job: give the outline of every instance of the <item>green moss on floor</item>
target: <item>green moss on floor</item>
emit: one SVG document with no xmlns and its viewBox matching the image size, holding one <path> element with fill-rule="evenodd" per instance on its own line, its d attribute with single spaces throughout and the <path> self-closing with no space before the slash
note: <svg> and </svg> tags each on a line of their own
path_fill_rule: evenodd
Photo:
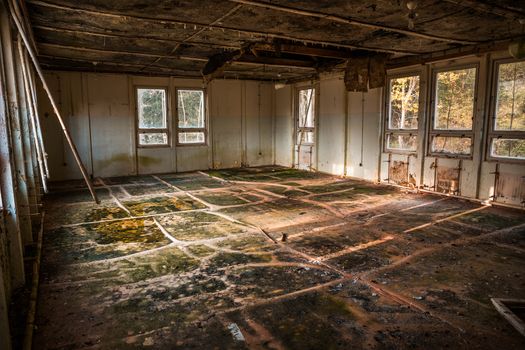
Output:
<svg viewBox="0 0 525 350">
<path fill-rule="evenodd" d="M 218 216 L 204 212 L 194 212 L 192 213 L 185 213 L 166 215 L 159 217 L 158 220 L 168 233 L 177 239 L 183 241 L 195 241 L 228 236 L 248 232 L 248 228 L 234 223 Z"/>
<path fill-rule="evenodd" d="M 167 197 L 169 196 L 156 197 L 138 200 L 128 201 L 123 201 L 123 203 L 130 211 L 133 216 L 139 216 L 153 214 L 157 214 L 189 210 L 202 209 L 207 208 L 203 204 L 185 195 L 181 195 L 179 196 L 175 196 Z"/>
</svg>

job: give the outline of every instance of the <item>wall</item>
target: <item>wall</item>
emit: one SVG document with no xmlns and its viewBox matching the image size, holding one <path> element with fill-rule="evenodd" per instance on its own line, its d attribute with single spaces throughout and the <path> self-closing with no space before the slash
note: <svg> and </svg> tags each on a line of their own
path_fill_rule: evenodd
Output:
<svg viewBox="0 0 525 350">
<path fill-rule="evenodd" d="M 366 93 L 347 92 L 341 75 L 328 75 L 323 77 L 315 86 L 317 90 L 317 124 L 315 149 L 316 154 L 314 168 L 320 171 L 336 175 L 343 175 L 377 181 L 378 174 L 382 89 L 374 89 Z M 293 100 L 298 88 L 305 84 L 296 84 L 277 90 L 276 95 L 276 164 L 287 166 L 295 165 L 294 142 L 294 121 Z"/>
<path fill-rule="evenodd" d="M 498 52 L 478 56 L 474 56 L 393 70 L 389 74 L 420 73 L 420 108 L 418 136 L 418 151 L 411 154 L 390 152 L 385 152 L 382 145 L 385 104 L 384 89 L 372 89 L 366 93 L 346 92 L 341 74 L 322 75 L 320 80 L 313 83 L 318 92 L 316 159 L 314 169 L 331 174 L 348 176 L 374 181 L 389 182 L 389 162 L 397 161 L 408 162 L 408 173 L 413 177 L 414 185 L 425 189 L 434 190 L 436 166 L 451 168 L 460 168 L 459 195 L 474 199 L 488 200 L 493 199 L 498 202 L 518 206 L 523 205 L 521 196 L 525 190 L 525 162 L 517 161 L 494 160 L 487 157 L 487 130 L 491 107 L 492 82 L 493 76 L 491 68 L 494 60 L 508 57 L 506 53 Z M 464 159 L 429 155 L 427 147 L 428 140 L 427 133 L 432 105 L 430 89 L 431 74 L 434 69 L 444 69 L 466 65 L 475 64 L 478 68 L 478 73 L 473 131 L 473 155 Z M 289 85 L 276 91 L 276 164 L 287 166 L 296 164 L 294 149 L 294 131 L 295 127 L 294 100 L 298 89 L 304 84 Z M 505 196 L 495 198 L 496 176 L 500 176 L 498 182 L 505 192 Z"/>
<path fill-rule="evenodd" d="M 168 116 L 175 114 L 175 89 L 183 87 L 190 88 L 203 88 L 203 81 L 165 77 L 146 77 L 126 75 L 52 71 L 46 73 L 46 77 L 84 163 L 89 173 L 96 177 L 191 171 L 212 168 L 224 168 L 273 164 L 274 122 L 274 91 L 273 84 L 251 81 L 225 80 L 214 80 L 205 88 L 207 96 L 207 119 L 209 134 L 208 145 L 196 146 L 188 145 L 176 146 L 176 132 L 171 132 L 171 147 L 147 148 L 136 148 L 135 123 L 136 114 L 135 86 L 157 86 L 169 88 Z M 68 148 L 45 93 L 39 88 L 40 113 L 52 180 L 79 179 L 81 175 Z M 176 119 L 172 117 L 170 127 L 174 131 Z"/>
<path fill-rule="evenodd" d="M 293 137 L 294 127 L 293 104 L 293 97 L 294 89 L 290 84 L 286 86 L 278 89 L 275 93 L 275 163 L 281 165 L 291 167 L 293 164 Z"/>
</svg>

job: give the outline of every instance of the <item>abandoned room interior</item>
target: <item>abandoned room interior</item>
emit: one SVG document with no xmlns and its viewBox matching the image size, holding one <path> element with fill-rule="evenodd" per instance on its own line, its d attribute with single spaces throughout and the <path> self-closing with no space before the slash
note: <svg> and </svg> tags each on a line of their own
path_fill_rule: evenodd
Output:
<svg viewBox="0 0 525 350">
<path fill-rule="evenodd" d="M 419 0 L 316 0 L 162 0 L 0 0 L 0 349 L 495 349 L 525 349 L 525 3 L 521 1 Z"/>
</svg>

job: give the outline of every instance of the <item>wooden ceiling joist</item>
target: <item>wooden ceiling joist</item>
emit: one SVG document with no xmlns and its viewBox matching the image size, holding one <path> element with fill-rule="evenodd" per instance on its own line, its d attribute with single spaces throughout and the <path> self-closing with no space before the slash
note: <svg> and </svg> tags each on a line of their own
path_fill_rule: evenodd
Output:
<svg viewBox="0 0 525 350">
<path fill-rule="evenodd" d="M 85 71 L 87 67 L 92 66 L 94 71 L 108 73 L 135 73 L 139 74 L 138 69 L 142 68 L 143 64 L 123 63 L 117 63 L 112 61 L 100 60 L 94 65 L 92 61 L 87 59 L 72 58 L 48 55 L 39 55 L 42 60 L 42 66 L 48 69 L 62 70 Z M 222 72 L 231 76 L 246 77 L 260 76 L 264 74 L 269 77 L 272 76 L 273 80 L 289 79 L 303 76 L 303 71 L 298 72 L 293 70 L 283 69 L 275 71 L 271 70 L 264 72 L 260 71 L 260 66 L 247 70 L 239 70 L 232 66 Z M 154 74 L 159 74 L 176 77 L 197 78 L 201 78 L 201 74 L 196 71 L 192 71 L 176 69 L 175 68 L 157 64 L 148 67 L 143 73 Z"/>
<path fill-rule="evenodd" d="M 255 44 L 254 47 L 255 49 L 261 51 L 269 51 L 273 52 L 277 51 L 301 55 L 331 58 L 345 59 L 349 57 L 350 52 L 345 51 L 326 48 L 321 48 L 309 46 L 301 45 L 297 45 L 281 43 L 276 44 L 268 43 Z M 277 44 L 278 48 L 275 48 Z"/>
<path fill-rule="evenodd" d="M 84 30 L 80 31 L 63 28 L 38 25 L 34 25 L 33 28 L 38 30 L 62 33 L 78 36 L 88 36 L 106 38 L 115 38 L 137 40 L 148 40 L 168 45 L 184 44 L 182 40 L 160 39 L 134 35 L 115 33 L 101 33 Z M 284 43 L 279 43 L 279 51 L 287 53 L 310 56 L 345 59 L 349 56 L 349 51 L 303 45 Z M 184 43 L 193 46 L 220 49 L 233 50 L 240 48 L 233 45 L 222 45 L 205 42 L 185 41 Z M 262 42 L 254 45 L 255 50 L 273 52 L 277 51 L 275 44 Z"/>
<path fill-rule="evenodd" d="M 340 23 L 342 23 L 367 28 L 374 30 L 381 30 L 389 32 L 396 33 L 419 38 L 437 41 L 452 43 L 469 45 L 478 43 L 480 42 L 473 41 L 450 38 L 439 36 L 398 28 L 353 19 L 315 11 L 299 9 L 281 5 L 272 4 L 267 2 L 263 2 L 248 0 L 229 0 L 229 1 L 241 4 L 259 7 L 267 9 L 289 13 L 303 16 L 314 17 Z"/>
<path fill-rule="evenodd" d="M 178 56 L 132 51 L 120 51 L 105 49 L 98 49 L 56 44 L 44 43 L 39 43 L 39 47 L 45 47 L 59 49 L 106 54 L 128 55 L 132 56 L 153 58 L 178 59 L 191 61 L 208 62 L 207 58 L 187 56 Z M 264 57 L 257 57 L 244 55 L 235 63 L 239 64 L 250 65 L 264 65 L 284 67 L 288 67 L 298 69 L 314 69 L 314 63 L 300 60 L 284 58 Z"/>
</svg>

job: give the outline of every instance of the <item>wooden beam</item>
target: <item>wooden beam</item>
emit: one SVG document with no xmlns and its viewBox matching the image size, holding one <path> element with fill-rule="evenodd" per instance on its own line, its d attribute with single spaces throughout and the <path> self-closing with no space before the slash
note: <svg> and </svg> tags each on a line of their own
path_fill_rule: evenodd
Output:
<svg viewBox="0 0 525 350">
<path fill-rule="evenodd" d="M 104 38 L 113 38 L 137 40 L 149 40 L 168 45 L 183 44 L 182 40 L 149 38 L 151 37 L 114 33 L 100 33 L 89 31 L 81 31 L 68 29 L 64 28 L 35 25 L 32 28 L 47 31 L 61 33 L 65 33 L 78 36 L 88 36 Z M 342 50 L 284 43 L 278 43 L 279 51 L 294 54 L 320 57 L 346 59 L 352 53 L 346 50 Z M 199 47 L 234 50 L 239 49 L 238 46 L 231 45 L 215 44 L 203 42 L 185 41 L 186 44 Z M 257 51 L 265 51 L 276 52 L 276 46 L 271 43 L 258 43 L 253 46 Z"/>
<path fill-rule="evenodd" d="M 144 40 L 153 41 L 161 43 L 168 45 L 174 45 L 184 43 L 180 40 L 169 39 L 161 38 L 157 38 L 148 36 L 124 34 L 120 33 L 101 33 L 85 30 L 80 31 L 65 28 L 44 26 L 40 25 L 33 25 L 32 27 L 39 30 L 70 34 L 84 36 L 90 36 L 106 38 L 114 38 L 138 40 Z M 238 46 L 231 45 L 215 44 L 206 42 L 186 41 L 185 43 L 189 45 L 201 47 L 224 49 L 238 49 Z"/>
<path fill-rule="evenodd" d="M 257 36 L 266 40 L 269 38 L 278 38 L 303 43 L 315 44 L 350 49 L 364 50 L 368 51 L 389 53 L 407 55 L 414 55 L 421 54 L 421 52 L 392 49 L 385 49 L 378 47 L 373 47 L 358 45 L 342 44 L 339 42 L 315 40 L 276 33 L 264 32 L 242 29 L 217 24 L 213 25 L 185 20 L 186 21 L 162 18 L 119 14 L 94 10 L 90 10 L 62 5 L 54 4 L 46 1 L 38 0 L 26 0 L 28 3 L 43 7 L 68 11 L 73 11 L 93 16 L 103 16 L 127 20 L 134 19 L 136 20 L 152 22 L 156 24 L 168 23 L 193 26 L 214 28 L 242 33 L 249 35 Z"/>
<path fill-rule="evenodd" d="M 242 7 L 242 5 L 238 5 L 236 6 L 235 6 L 231 9 L 225 14 L 216 19 L 211 23 L 208 26 L 204 27 L 182 40 L 182 43 L 178 43 L 171 51 L 170 54 L 172 55 L 176 53 L 180 48 L 182 44 L 183 43 L 188 41 L 197 36 L 207 29 L 216 24 L 221 22 L 223 20 L 237 11 Z M 161 58 L 157 58 L 152 64 L 157 63 L 160 59 Z M 143 69 L 147 68 L 148 66 L 147 64 Z"/>
<path fill-rule="evenodd" d="M 241 4 L 253 6 L 278 11 L 304 16 L 319 18 L 335 22 L 347 24 L 375 30 L 381 30 L 429 40 L 468 45 L 479 43 L 480 42 L 473 41 L 450 38 L 428 34 L 413 31 L 394 27 L 387 26 L 339 16 L 320 12 L 294 8 L 287 6 L 280 5 L 263 2 L 248 0 L 229 0 L 229 1 Z"/>
<path fill-rule="evenodd" d="M 181 78 L 199 79 L 202 78 L 201 74 L 191 75 L 188 71 L 167 69 L 162 70 L 154 69 L 150 66 L 148 70 L 140 71 L 136 68 L 140 68 L 144 65 L 140 65 L 109 63 L 105 63 L 101 66 L 97 66 L 97 70 L 90 70 L 90 72 L 99 73 L 128 74 L 138 76 L 167 76 Z M 297 72 L 293 73 L 288 72 L 278 73 L 273 72 L 241 71 L 228 69 L 223 71 L 223 78 L 228 79 L 252 79 L 276 81 L 274 80 L 299 79 L 311 76 L 312 73 Z M 45 70 L 64 71 L 86 72 L 86 67 L 82 64 L 63 65 L 51 63 L 46 63 L 45 61 L 40 64 Z M 90 61 L 83 61 L 84 64 Z"/>
<path fill-rule="evenodd" d="M 278 51 L 283 52 L 301 55 L 313 56 L 320 57 L 331 58 L 346 59 L 350 56 L 350 52 L 346 51 L 342 51 L 333 49 L 313 47 L 309 46 L 288 44 L 282 43 L 272 44 L 268 43 L 254 44 L 254 48 L 259 51 L 269 51 L 274 52 Z"/>
<path fill-rule="evenodd" d="M 392 69 L 414 65 L 423 64 L 456 58 L 465 56 L 481 54 L 496 51 L 507 50 L 511 40 L 504 40 L 501 41 L 478 45 L 451 49 L 416 56 L 404 57 L 389 60 L 387 63 L 387 69 Z"/>
<path fill-rule="evenodd" d="M 506 7 L 505 6 L 492 3 L 492 4 L 485 3 L 481 1 L 465 0 L 444 0 L 450 3 L 460 6 L 473 9 L 477 11 L 499 16 L 507 19 L 514 20 L 525 19 L 525 11 L 521 11 L 517 9 L 514 9 Z"/>
<path fill-rule="evenodd" d="M 107 54 L 117 54 L 141 57 L 155 58 L 178 59 L 190 61 L 208 62 L 208 58 L 185 56 L 173 56 L 164 54 L 160 54 L 132 51 L 120 51 L 104 49 L 98 49 L 56 44 L 44 43 L 39 43 L 39 47 L 46 47 L 60 49 Z M 281 58 L 261 57 L 258 58 L 244 55 L 235 63 L 249 65 L 266 65 L 305 69 L 314 69 L 313 64 L 310 62 L 292 59 Z"/>
</svg>

